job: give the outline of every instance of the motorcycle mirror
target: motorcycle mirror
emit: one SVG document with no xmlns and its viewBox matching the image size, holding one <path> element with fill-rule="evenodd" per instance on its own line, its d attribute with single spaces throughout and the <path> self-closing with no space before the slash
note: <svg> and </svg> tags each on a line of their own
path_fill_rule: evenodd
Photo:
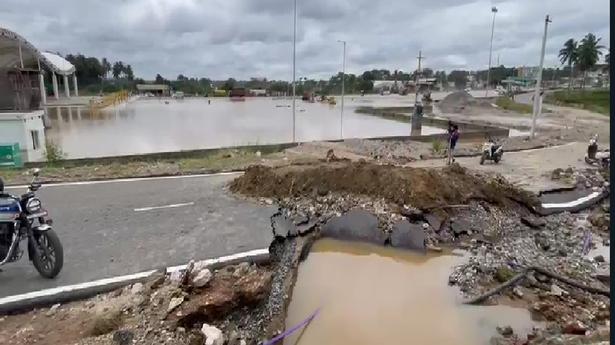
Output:
<svg viewBox="0 0 615 345">
<path fill-rule="evenodd" d="M 38 177 L 40 173 L 40 169 L 39 168 L 36 168 L 32 169 L 32 172 L 33 176 Z"/>
</svg>

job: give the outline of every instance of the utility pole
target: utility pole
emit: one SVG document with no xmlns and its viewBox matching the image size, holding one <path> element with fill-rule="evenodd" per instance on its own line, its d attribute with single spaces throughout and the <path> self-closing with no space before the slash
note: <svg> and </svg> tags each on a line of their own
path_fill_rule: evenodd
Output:
<svg viewBox="0 0 615 345">
<path fill-rule="evenodd" d="M 538 72 L 536 81 L 536 85 L 534 94 L 533 111 L 532 123 L 530 136 L 533 138 L 535 137 L 535 133 L 536 121 L 537 117 L 540 116 L 540 104 L 541 98 L 540 93 L 541 91 L 542 73 L 544 61 L 546 42 L 548 25 L 551 21 L 548 14 L 545 18 L 545 24 L 541 50 L 541 54 Z"/>
<path fill-rule="evenodd" d="M 485 96 L 486 97 L 488 96 L 488 92 L 490 81 L 490 73 L 492 58 L 492 48 L 494 32 L 495 20 L 497 9 L 494 5 L 491 10 L 493 14 L 492 28 L 491 33 L 490 45 L 489 56 L 489 63 L 487 77 L 487 82 Z"/>
<path fill-rule="evenodd" d="M 293 143 L 296 142 L 296 47 L 297 15 L 297 0 L 294 0 L 294 5 L 293 28 L 293 73 L 292 96 L 292 105 L 293 127 L 293 131 L 292 135 L 293 139 Z"/>
<path fill-rule="evenodd" d="M 344 106 L 345 84 L 345 72 L 346 50 L 346 41 L 340 40 L 338 40 L 338 42 L 343 43 L 343 61 L 342 80 L 341 101 L 340 125 L 340 139 L 343 139 L 343 118 Z"/>
<path fill-rule="evenodd" d="M 419 77 L 421 70 L 421 60 L 425 58 L 422 54 L 421 50 L 419 50 L 419 54 L 417 58 L 418 60 L 418 67 L 416 72 L 415 83 L 415 106 L 418 102 L 419 86 Z"/>
</svg>

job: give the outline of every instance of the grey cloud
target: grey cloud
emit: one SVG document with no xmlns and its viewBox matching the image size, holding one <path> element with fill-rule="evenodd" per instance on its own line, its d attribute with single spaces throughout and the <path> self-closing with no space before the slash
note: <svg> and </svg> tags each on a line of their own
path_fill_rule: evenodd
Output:
<svg viewBox="0 0 615 345">
<path fill-rule="evenodd" d="M 391 0 L 386 2 L 369 0 L 298 0 L 297 71 L 307 77 L 326 78 L 341 69 L 341 46 L 336 40 L 348 40 L 347 70 L 359 74 L 365 69 L 385 68 L 409 71 L 416 67 L 416 56 L 420 48 L 426 57 L 424 66 L 436 69 L 464 68 L 469 69 L 487 68 L 492 13 L 490 7 L 498 6 L 493 49 L 503 63 L 509 65 L 533 65 L 537 63 L 545 13 L 552 16 L 547 47 L 546 64 L 557 64 L 557 52 L 566 39 L 572 37 L 579 39 L 588 32 L 595 32 L 607 46 L 609 39 L 609 0 L 589 0 L 583 3 L 573 0 L 441 0 Z M 130 63 L 138 76 L 153 78 L 157 72 L 170 79 L 179 74 L 223 79 L 228 77 L 245 78 L 256 76 L 287 80 L 291 78 L 292 28 L 292 0 L 116 0 L 94 1 L 72 0 L 1 0 L 0 5 L 0 25 L 16 31 L 42 49 L 71 53 L 81 53 Z"/>
</svg>

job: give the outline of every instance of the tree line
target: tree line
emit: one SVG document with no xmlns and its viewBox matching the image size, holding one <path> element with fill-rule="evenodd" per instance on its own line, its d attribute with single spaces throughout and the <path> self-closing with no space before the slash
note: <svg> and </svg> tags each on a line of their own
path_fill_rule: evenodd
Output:
<svg viewBox="0 0 615 345">
<path fill-rule="evenodd" d="M 572 38 L 568 39 L 560 50 L 558 56 L 562 65 L 567 64 L 569 71 L 569 91 L 572 87 L 572 82 L 575 68 L 583 74 L 582 83 L 582 87 L 584 89 L 587 72 L 591 70 L 598 62 L 603 53 L 602 51 L 606 47 L 599 44 L 602 38 L 597 38 L 594 34 L 589 33 L 581 39 L 580 42 Z M 610 53 L 607 53 L 605 57 L 605 63 L 609 64 Z"/>
</svg>

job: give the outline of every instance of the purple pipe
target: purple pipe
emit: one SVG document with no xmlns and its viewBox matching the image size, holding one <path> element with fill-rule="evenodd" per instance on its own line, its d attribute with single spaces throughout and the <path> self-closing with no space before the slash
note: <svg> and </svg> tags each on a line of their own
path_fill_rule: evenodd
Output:
<svg viewBox="0 0 615 345">
<path fill-rule="evenodd" d="M 317 310 L 313 312 L 310 316 L 298 324 L 286 330 L 282 333 L 275 337 L 261 344 L 264 345 L 273 345 L 277 343 L 277 342 L 294 333 L 298 330 L 310 323 L 317 315 L 319 313 L 320 309 L 319 307 Z"/>
</svg>

